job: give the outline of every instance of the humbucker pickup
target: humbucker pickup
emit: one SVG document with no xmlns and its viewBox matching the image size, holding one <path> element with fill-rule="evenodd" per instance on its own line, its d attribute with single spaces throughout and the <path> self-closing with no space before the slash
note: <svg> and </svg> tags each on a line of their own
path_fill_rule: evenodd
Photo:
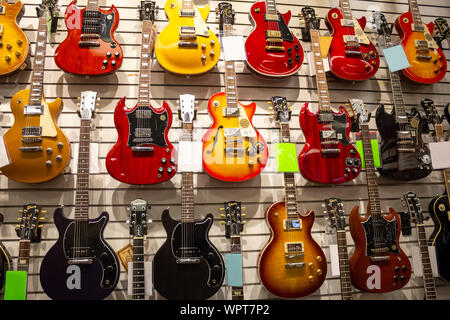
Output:
<svg viewBox="0 0 450 320">
<path fill-rule="evenodd" d="M 132 151 L 137 152 L 152 152 L 154 151 L 154 147 L 147 147 L 137 146 L 133 146 L 131 147 Z"/>
<path fill-rule="evenodd" d="M 287 268 L 304 268 L 306 264 L 303 262 L 297 262 L 295 263 L 286 263 L 285 266 Z"/>
<path fill-rule="evenodd" d="M 428 48 L 428 41 L 424 40 L 415 40 L 415 44 L 416 48 L 419 47 L 424 47 Z"/>
<path fill-rule="evenodd" d="M 96 34 L 81 34 L 80 37 L 81 40 L 85 40 L 100 39 L 100 35 Z"/>
<path fill-rule="evenodd" d="M 265 21 L 277 21 L 277 22 L 279 21 L 279 17 L 278 14 L 267 14 L 266 12 L 265 17 Z"/>
<path fill-rule="evenodd" d="M 287 230 L 301 230 L 302 228 L 302 224 L 300 219 L 285 219 L 284 222 L 284 229 Z"/>
<path fill-rule="evenodd" d="M 225 107 L 227 108 L 223 108 L 223 116 L 226 117 L 238 117 L 240 115 L 239 108 L 240 107 Z"/>
<path fill-rule="evenodd" d="M 419 54 L 418 56 L 417 54 L 417 59 L 422 60 L 431 60 L 432 58 L 432 56 L 428 55 Z"/>
<path fill-rule="evenodd" d="M 372 256 L 370 257 L 371 261 L 377 262 L 386 261 L 390 261 L 390 256 Z"/>
<path fill-rule="evenodd" d="M 354 26 L 354 21 L 351 19 L 341 19 L 341 26 L 346 27 L 354 27 L 355 25 Z"/>
<path fill-rule="evenodd" d="M 181 26 L 180 29 L 180 33 L 185 34 L 195 34 L 195 27 L 191 26 Z"/>
<path fill-rule="evenodd" d="M 417 32 L 424 32 L 425 30 L 423 24 L 414 24 L 414 23 L 411 25 L 412 31 Z"/>
<path fill-rule="evenodd" d="M 68 262 L 69 265 L 73 265 L 86 264 L 91 264 L 93 263 L 93 259 L 89 258 L 81 258 L 76 259 L 69 259 Z"/>
<path fill-rule="evenodd" d="M 41 136 L 42 134 L 42 127 L 26 127 L 22 128 L 22 136 L 24 137 L 37 136 Z"/>
<path fill-rule="evenodd" d="M 353 42 L 358 43 L 359 41 L 358 42 L 358 37 L 355 35 L 344 35 L 344 43 Z"/>
<path fill-rule="evenodd" d="M 100 43 L 99 42 L 91 41 L 79 41 L 79 46 L 83 48 L 94 47 L 100 47 Z"/>
<path fill-rule="evenodd" d="M 334 121 L 334 117 L 332 113 L 330 112 L 319 112 L 318 115 L 318 121 L 319 123 L 332 122 Z"/>
<path fill-rule="evenodd" d="M 44 106 L 42 105 L 37 106 L 33 105 L 26 105 L 24 108 L 24 115 L 42 115 L 44 110 Z"/>
<path fill-rule="evenodd" d="M 321 140 L 328 139 L 337 139 L 337 136 L 335 131 L 333 130 L 321 130 L 320 132 L 320 136 Z"/>
<path fill-rule="evenodd" d="M 281 33 L 280 31 L 270 30 L 266 30 L 266 38 L 281 38 Z"/>
<path fill-rule="evenodd" d="M 195 14 L 194 10 L 190 10 L 182 9 L 181 8 L 179 16 L 182 17 L 194 17 L 195 15 Z"/>
<path fill-rule="evenodd" d="M 273 52 L 284 52 L 285 50 L 286 49 L 282 46 L 273 46 L 269 45 L 265 47 L 266 49 L 266 51 Z"/>
<path fill-rule="evenodd" d="M 303 243 L 301 242 L 297 242 L 293 243 L 285 243 L 285 254 L 299 254 L 304 252 L 303 247 Z"/>
<path fill-rule="evenodd" d="M 141 109 L 136 111 L 136 118 L 141 119 L 151 119 L 153 114 L 152 110 L 143 110 Z"/>
<path fill-rule="evenodd" d="M 19 150 L 23 152 L 41 152 L 42 150 L 42 146 L 33 146 L 31 147 L 19 147 Z"/>
<path fill-rule="evenodd" d="M 135 136 L 138 138 L 147 137 L 151 137 L 152 135 L 152 129 L 150 128 L 135 128 Z"/>
</svg>

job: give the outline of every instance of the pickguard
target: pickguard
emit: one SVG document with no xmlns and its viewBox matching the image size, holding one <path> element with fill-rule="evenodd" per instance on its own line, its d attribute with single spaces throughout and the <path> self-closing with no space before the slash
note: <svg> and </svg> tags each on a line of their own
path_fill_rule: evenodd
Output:
<svg viewBox="0 0 450 320">
<path fill-rule="evenodd" d="M 101 13 L 100 17 L 101 21 L 100 26 L 101 26 L 100 31 L 100 38 L 105 42 L 113 42 L 113 40 L 111 37 L 111 30 L 115 20 L 115 13 L 113 12 L 108 14 Z"/>
<path fill-rule="evenodd" d="M 209 30 L 205 22 L 202 17 L 198 8 L 195 8 L 194 25 L 196 33 L 198 36 L 209 37 L 210 33 L 209 34 Z"/>
<path fill-rule="evenodd" d="M 387 252 L 394 254 L 399 254 L 399 247 L 396 238 L 398 229 L 397 226 L 397 222 L 395 218 L 391 221 L 387 221 L 383 216 L 380 220 L 381 227 L 378 229 L 380 233 L 378 236 L 379 240 L 378 242 L 382 247 L 387 249 L 386 253 Z M 373 250 L 375 249 L 375 237 L 373 216 L 370 216 L 366 221 L 362 223 L 364 229 L 366 240 L 366 256 L 372 256 L 376 254 Z"/>
<path fill-rule="evenodd" d="M 279 12 L 278 14 L 279 18 L 278 23 L 278 27 L 281 34 L 281 36 L 285 41 L 292 42 L 294 41 L 294 37 L 290 31 L 288 27 L 281 14 Z"/>
<path fill-rule="evenodd" d="M 40 115 L 40 125 L 42 129 L 42 133 L 41 136 L 46 137 L 56 137 L 57 135 L 57 131 L 55 126 L 49 109 L 48 104 L 43 101 L 41 102 L 44 108 L 42 113 L 44 114 Z"/>
<path fill-rule="evenodd" d="M 239 123 L 240 133 L 242 137 L 257 138 L 256 131 L 249 120 L 245 111 L 243 107 L 239 106 Z"/>
<path fill-rule="evenodd" d="M 347 125 L 347 117 L 345 113 L 341 114 L 335 114 L 333 115 L 334 119 L 332 126 L 333 130 L 336 132 L 336 136 L 339 142 L 343 145 L 347 145 L 351 144 L 347 137 L 346 133 Z"/>
<path fill-rule="evenodd" d="M 357 19 L 355 18 L 353 18 L 354 23 L 354 27 L 355 35 L 357 36 L 359 44 L 370 45 L 370 41 L 365 33 L 361 27 Z"/>
<path fill-rule="evenodd" d="M 149 144 L 161 147 L 167 147 L 168 143 L 165 138 L 165 134 L 169 119 L 167 110 L 161 113 L 156 113 L 152 108 L 146 107 L 139 107 L 126 114 L 129 122 L 129 128 L 128 147 L 141 146 L 139 145 Z"/>
</svg>

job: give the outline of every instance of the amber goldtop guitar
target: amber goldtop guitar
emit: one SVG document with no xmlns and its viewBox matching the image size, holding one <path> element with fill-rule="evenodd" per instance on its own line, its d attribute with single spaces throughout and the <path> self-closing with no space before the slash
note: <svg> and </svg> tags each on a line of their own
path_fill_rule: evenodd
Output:
<svg viewBox="0 0 450 320">
<path fill-rule="evenodd" d="M 349 217 L 350 231 L 355 244 L 355 250 L 350 259 L 350 271 L 352 283 L 356 288 L 364 291 L 377 293 L 393 291 L 404 287 L 409 281 L 411 274 L 411 266 L 408 258 L 400 247 L 399 239 L 401 230 L 401 221 L 399 216 L 391 207 L 388 214 L 382 213 L 378 190 L 376 170 L 374 164 L 369 126 L 370 115 L 365 110 L 364 103 L 360 100 L 355 99 L 349 101 L 355 112 L 359 117 L 366 170 L 366 175 L 369 201 L 365 218 L 359 215 L 359 206 L 354 207 Z"/>
<path fill-rule="evenodd" d="M 155 49 L 156 58 L 163 68 L 173 73 L 183 75 L 193 75 L 205 73 L 214 67 L 218 62 L 220 55 L 220 45 L 218 40 L 214 33 L 207 27 L 206 20 L 210 11 L 209 5 L 200 8 L 194 6 L 193 0 L 167 0 L 165 6 L 165 13 L 169 20 L 169 24 L 159 35 L 156 40 Z"/>
<path fill-rule="evenodd" d="M 0 169 L 7 177 L 18 182 L 31 183 L 37 183 L 50 180 L 62 173 L 70 158 L 70 147 L 69 142 L 64 134 L 56 124 L 55 119 L 61 108 L 61 98 L 49 103 L 43 100 L 43 85 L 47 38 L 47 22 L 46 11 L 55 9 L 56 1 L 52 0 L 44 0 L 38 9 L 39 20 L 33 69 L 30 89 L 25 89 L 18 92 L 12 97 L 10 105 L 14 116 L 14 123 L 4 136 L 4 140 L 9 157 L 10 164 Z"/>
<path fill-rule="evenodd" d="M 25 59 L 26 61 L 29 51 L 29 46 L 27 37 L 18 25 L 19 22 L 24 13 L 24 7 L 21 1 L 17 1 L 16 3 L 10 4 L 5 0 L 1 0 L 0 9 L 0 76 L 8 75 L 19 70 L 23 70 L 26 66 Z"/>
<path fill-rule="evenodd" d="M 261 281 L 265 288 L 277 296 L 288 298 L 296 298 L 311 294 L 321 286 L 325 279 L 327 271 L 327 263 L 323 251 L 311 236 L 311 230 L 315 217 L 314 212 L 309 211 L 304 215 L 298 213 L 295 180 L 295 174 L 291 172 L 284 172 L 285 201 L 272 204 L 266 211 L 266 219 L 271 231 L 271 237 L 260 253 L 258 264 L 258 270 Z M 287 106 L 286 99 L 282 97 L 272 97 L 275 119 L 280 122 L 281 130 L 280 142 L 290 143 L 289 123 L 291 116 L 291 112 Z"/>
</svg>

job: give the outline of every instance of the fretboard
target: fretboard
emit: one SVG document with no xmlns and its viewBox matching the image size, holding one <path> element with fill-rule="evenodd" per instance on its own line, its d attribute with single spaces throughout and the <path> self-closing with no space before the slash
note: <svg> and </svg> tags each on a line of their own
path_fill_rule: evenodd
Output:
<svg viewBox="0 0 450 320">
<path fill-rule="evenodd" d="M 414 25 L 417 28 L 415 29 L 424 27 L 423 26 L 423 23 L 421 17 L 417 0 L 409 0 L 409 6 L 411 14 L 412 14 Z"/>
<path fill-rule="evenodd" d="M 353 18 L 350 5 L 350 0 L 340 0 L 339 3 L 340 3 L 339 5 L 342 10 L 343 16 L 343 18 L 348 20 L 352 20 Z"/>
<path fill-rule="evenodd" d="M 33 63 L 33 69 L 31 79 L 30 94 L 29 105 L 41 105 L 41 101 L 43 94 L 43 87 L 44 71 L 46 54 L 47 36 L 47 30 L 46 15 L 45 15 L 39 19 L 35 51 L 35 55 Z"/>
<path fill-rule="evenodd" d="M 193 176 L 193 172 L 182 172 L 182 185 L 181 196 L 182 200 L 181 211 L 181 221 L 185 223 L 189 223 L 194 222 L 194 197 Z M 183 123 L 183 128 L 181 141 L 192 141 L 193 131 L 193 125 L 189 124 Z"/>
<path fill-rule="evenodd" d="M 274 0 L 265 0 L 266 6 L 266 13 L 271 14 L 277 14 L 276 1 Z"/>
<path fill-rule="evenodd" d="M 133 270 L 132 293 L 132 300 L 141 300 L 145 299 L 145 282 L 144 259 L 144 237 L 133 237 Z"/>
<path fill-rule="evenodd" d="M 89 175 L 90 153 L 90 145 L 91 123 L 90 119 L 86 120 L 82 118 L 80 126 L 80 136 L 78 158 L 77 175 L 76 190 L 75 213 L 75 220 L 81 220 L 85 221 L 89 219 L 88 210 L 89 212 Z"/>
<path fill-rule="evenodd" d="M 341 296 L 343 300 L 352 300 L 352 289 L 351 282 L 349 265 L 349 261 L 346 236 L 346 232 L 344 230 L 340 231 L 337 231 L 337 239 L 339 262 L 340 274 Z"/>
<path fill-rule="evenodd" d="M 238 108 L 237 86 L 236 75 L 235 65 L 234 61 L 225 61 L 225 85 L 226 99 L 227 107 L 232 108 Z M 223 28 L 224 32 L 224 36 L 232 36 L 232 24 L 224 24 Z"/>
<path fill-rule="evenodd" d="M 86 10 L 89 11 L 97 11 L 99 9 L 98 0 L 88 0 L 87 3 Z"/>
<path fill-rule="evenodd" d="M 312 52 L 313 52 L 315 68 L 316 76 L 316 81 L 318 93 L 319 106 L 319 110 L 324 111 L 331 111 L 330 100 L 327 83 L 326 75 L 324 69 L 320 46 L 320 34 L 319 30 L 315 30 L 311 29 L 310 31 L 312 47 Z"/>
<path fill-rule="evenodd" d="M 291 218 L 295 219 L 298 218 L 298 213 L 296 191 L 295 176 L 293 172 L 284 172 L 284 180 L 285 198 L 286 210 L 287 218 Z M 288 123 L 283 123 L 279 125 L 281 129 L 280 138 L 280 143 L 290 143 L 290 129 Z"/>
<path fill-rule="evenodd" d="M 154 41 L 155 41 L 153 29 L 153 23 L 147 20 L 143 21 L 142 30 L 141 52 L 140 63 L 140 71 L 138 93 L 138 106 L 150 106 L 150 96 L 151 74 L 152 59 L 153 57 Z"/>
<path fill-rule="evenodd" d="M 28 272 L 29 267 L 30 247 L 30 240 L 20 240 L 19 245 L 19 250 L 18 263 L 17 270 L 20 271 L 24 271 Z"/>
<path fill-rule="evenodd" d="M 418 235 L 418 240 L 422 263 L 423 271 L 423 277 L 425 293 L 425 300 L 436 300 L 436 291 L 434 278 L 431 265 L 431 261 L 429 256 L 428 247 L 428 243 L 425 230 L 425 226 L 422 224 L 416 224 L 416 227 Z"/>
</svg>

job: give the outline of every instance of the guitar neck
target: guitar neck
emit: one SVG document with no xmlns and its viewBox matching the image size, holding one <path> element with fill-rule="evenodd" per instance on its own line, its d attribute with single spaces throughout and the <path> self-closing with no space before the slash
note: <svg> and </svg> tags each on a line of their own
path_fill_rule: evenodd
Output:
<svg viewBox="0 0 450 320">
<path fill-rule="evenodd" d="M 346 234 L 345 229 L 341 231 L 337 231 L 337 240 L 339 261 L 340 275 L 341 294 L 342 300 L 352 300 L 352 290 L 350 274 L 349 263 L 348 251 L 347 246 Z"/>
<path fill-rule="evenodd" d="M 235 65 L 234 61 L 225 61 L 225 82 L 226 102 L 227 108 L 237 108 L 238 106 L 237 88 L 236 73 Z M 224 24 L 223 28 L 224 36 L 232 36 L 232 24 Z"/>
<path fill-rule="evenodd" d="M 241 252 L 241 240 L 240 235 L 232 235 L 231 238 L 231 253 L 238 254 L 242 253 Z M 232 300 L 244 300 L 243 287 L 232 286 Z"/>
<path fill-rule="evenodd" d="M 181 196 L 182 200 L 181 211 L 181 221 L 184 223 L 194 223 L 194 199 L 193 176 L 193 172 L 182 172 L 182 185 Z M 182 141 L 192 141 L 193 131 L 193 125 L 184 123 L 183 124 Z"/>
<path fill-rule="evenodd" d="M 409 5 L 410 11 L 412 15 L 414 26 L 416 31 L 423 31 L 423 24 L 417 0 L 409 0 Z"/>
<path fill-rule="evenodd" d="M 422 224 L 416 224 L 416 226 L 418 237 L 418 242 L 421 255 L 422 264 L 423 272 L 423 277 L 425 293 L 425 300 L 436 300 L 437 295 L 436 294 L 436 290 L 434 278 L 431 265 L 431 261 L 429 255 L 428 247 L 428 243 L 425 230 L 425 226 Z"/>
<path fill-rule="evenodd" d="M 144 259 L 144 237 L 133 237 L 133 269 L 132 292 L 132 300 L 145 300 L 145 282 Z"/>
<path fill-rule="evenodd" d="M 350 0 L 339 0 L 339 6 L 342 10 L 343 16 L 344 19 L 348 20 L 352 20 L 353 18 L 350 5 Z"/>
<path fill-rule="evenodd" d="M 98 0 L 88 0 L 87 3 L 86 10 L 89 11 L 97 11 L 99 9 Z"/>
<path fill-rule="evenodd" d="M 75 211 L 75 220 L 83 221 L 87 221 L 89 218 L 88 212 L 89 206 L 89 179 L 90 157 L 90 145 L 91 123 L 91 119 L 81 119 L 80 130 L 80 136 L 78 157 L 77 176 L 76 192 Z"/>
<path fill-rule="evenodd" d="M 150 106 L 150 95 L 151 75 L 151 71 L 153 52 L 155 40 L 154 36 L 153 27 L 153 23 L 148 20 L 143 21 L 142 30 L 141 52 L 140 63 L 140 70 L 138 92 L 138 106 Z"/>
<path fill-rule="evenodd" d="M 276 1 L 274 0 L 265 0 L 266 8 L 266 13 L 271 14 L 277 15 Z"/>
<path fill-rule="evenodd" d="M 284 172 L 284 178 L 285 200 L 287 218 L 297 219 L 298 217 L 297 199 L 296 192 L 295 176 L 293 172 Z M 290 131 L 289 124 L 283 123 L 279 126 L 281 127 L 280 140 L 283 143 L 290 143 Z"/>
<path fill-rule="evenodd" d="M 314 60 L 316 76 L 316 82 L 318 90 L 319 110 L 322 111 L 331 111 L 330 100 L 326 76 L 324 68 L 320 45 L 320 34 L 319 30 L 311 29 L 310 33 L 311 37 L 312 49 Z"/>
<path fill-rule="evenodd" d="M 33 64 L 33 68 L 31 80 L 30 92 L 29 105 L 41 105 L 41 101 L 43 94 L 43 84 L 45 64 L 46 53 L 47 37 L 47 22 L 46 13 L 41 17 L 39 19 L 38 28 L 36 42 L 35 52 L 35 56 Z"/>
<path fill-rule="evenodd" d="M 24 271 L 28 272 L 29 267 L 30 247 L 30 240 L 20 240 L 19 245 L 18 265 L 17 268 L 18 271 Z"/>
</svg>

